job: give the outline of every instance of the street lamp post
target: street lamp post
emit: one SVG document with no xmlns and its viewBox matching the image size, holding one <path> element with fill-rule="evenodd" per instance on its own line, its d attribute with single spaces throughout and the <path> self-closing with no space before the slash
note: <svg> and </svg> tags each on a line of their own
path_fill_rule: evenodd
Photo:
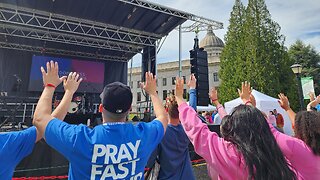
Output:
<svg viewBox="0 0 320 180">
<path fill-rule="evenodd" d="M 304 110 L 304 100 L 302 87 L 301 80 L 302 65 L 299 64 L 295 64 L 291 66 L 291 68 L 293 72 L 296 76 L 298 83 L 298 90 L 299 98 L 300 106 L 300 110 Z"/>
</svg>

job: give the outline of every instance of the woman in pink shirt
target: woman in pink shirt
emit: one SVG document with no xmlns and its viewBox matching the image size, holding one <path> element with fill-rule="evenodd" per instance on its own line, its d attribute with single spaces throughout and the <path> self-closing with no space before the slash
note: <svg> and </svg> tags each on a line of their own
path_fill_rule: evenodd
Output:
<svg viewBox="0 0 320 180">
<path fill-rule="evenodd" d="M 293 126 L 295 134 L 295 137 L 292 137 L 285 134 L 279 132 L 274 126 L 269 123 L 269 126 L 281 150 L 293 168 L 297 171 L 298 179 L 302 179 L 311 180 L 320 179 L 320 114 L 317 112 L 310 112 L 304 111 L 300 112 L 296 115 L 294 111 L 290 108 L 288 98 L 283 94 L 279 94 L 280 104 L 282 108 L 286 110 L 289 116 Z M 222 116 L 226 114 L 222 106 L 221 110 Z M 250 89 L 250 85 L 247 84 L 248 87 L 243 89 L 247 90 Z M 227 121 L 227 120 L 220 126 L 223 128 Z M 320 95 L 315 101 L 320 101 Z M 313 105 L 317 102 L 312 102 L 308 105 Z M 254 97 L 252 96 L 252 102 L 255 103 Z"/>
<path fill-rule="evenodd" d="M 176 99 L 179 106 L 179 116 L 185 131 L 195 148 L 196 152 L 205 159 L 208 165 L 209 176 L 213 179 L 287 179 L 296 179 L 295 173 L 290 168 L 275 140 L 262 113 L 252 106 L 241 105 L 237 107 L 231 115 L 224 117 L 229 120 L 222 130 L 223 138 L 219 138 L 217 134 L 209 130 L 208 126 L 202 123 L 195 111 L 184 102 L 183 95 L 183 87 L 184 83 L 182 78 L 177 78 L 176 89 Z M 241 91 L 241 97 L 249 99 L 250 94 L 243 94 Z M 216 108 L 220 111 L 221 105 Z"/>
<path fill-rule="evenodd" d="M 320 180 L 320 112 L 313 112 L 303 111 L 296 114 L 290 107 L 288 99 L 284 94 L 279 94 L 280 101 L 279 102 L 282 108 L 287 111 L 289 116 L 295 133 L 295 137 L 293 137 L 280 133 L 274 128 L 270 126 L 271 130 L 275 137 L 282 151 L 292 165 L 298 172 L 302 177 L 302 179 L 314 179 Z M 320 102 L 320 96 L 308 105 L 317 104 L 316 100 Z"/>
</svg>

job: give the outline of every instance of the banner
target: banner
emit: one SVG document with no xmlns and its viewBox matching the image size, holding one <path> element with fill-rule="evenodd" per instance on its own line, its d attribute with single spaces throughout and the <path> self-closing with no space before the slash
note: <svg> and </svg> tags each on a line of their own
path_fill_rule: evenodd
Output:
<svg viewBox="0 0 320 180">
<path fill-rule="evenodd" d="M 315 92 L 314 87 L 314 82 L 312 77 L 303 77 L 301 78 L 301 82 L 303 93 L 304 99 L 310 99 L 309 94 L 310 92 L 314 93 Z"/>
</svg>

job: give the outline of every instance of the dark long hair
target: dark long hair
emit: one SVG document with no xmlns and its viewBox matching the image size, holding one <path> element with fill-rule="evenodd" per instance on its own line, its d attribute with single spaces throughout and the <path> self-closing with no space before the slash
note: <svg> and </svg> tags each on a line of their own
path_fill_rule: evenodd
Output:
<svg viewBox="0 0 320 180">
<path fill-rule="evenodd" d="M 304 111 L 297 113 L 295 120 L 295 126 L 294 128 L 295 136 L 300 139 L 304 141 L 312 150 L 315 155 L 320 156 L 320 113 L 318 112 L 313 112 Z"/>
<path fill-rule="evenodd" d="M 291 170 L 278 145 L 263 114 L 258 109 L 251 106 L 244 105 L 240 105 L 235 107 L 231 115 L 228 115 L 223 118 L 221 126 L 221 134 L 223 138 L 236 146 L 239 152 L 243 155 L 249 175 L 248 179 L 271 180 L 275 179 L 279 180 L 296 179 L 295 173 Z"/>
</svg>

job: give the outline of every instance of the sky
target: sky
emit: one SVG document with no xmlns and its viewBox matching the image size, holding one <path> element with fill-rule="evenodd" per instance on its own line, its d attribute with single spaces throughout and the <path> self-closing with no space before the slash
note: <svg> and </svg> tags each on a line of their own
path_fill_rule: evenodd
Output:
<svg viewBox="0 0 320 180">
<path fill-rule="evenodd" d="M 265 0 L 268 9 L 271 15 L 272 19 L 280 25 L 281 29 L 280 33 L 286 37 L 285 44 L 288 48 L 298 39 L 302 40 L 306 44 L 311 44 L 320 53 L 320 0 Z M 224 35 L 226 34 L 231 11 L 234 4 L 234 0 L 149 0 L 147 1 L 152 2 L 180 10 L 221 22 L 223 23 L 225 29 L 215 30 L 214 33 L 224 41 Z M 174 29 L 168 36 L 157 56 L 157 63 L 169 62 L 178 60 L 179 47 L 178 44 L 178 31 Z M 189 51 L 193 46 L 193 41 L 195 33 L 182 33 L 182 59 L 186 59 L 189 58 Z M 133 59 L 132 66 L 136 67 L 141 65 L 141 55 L 136 55 Z M 205 31 L 199 33 L 199 37 L 200 41 L 206 34 Z M 249 0 L 242 0 L 243 4 L 246 6 Z M 129 60 L 128 66 L 130 67 L 131 64 Z"/>
</svg>

